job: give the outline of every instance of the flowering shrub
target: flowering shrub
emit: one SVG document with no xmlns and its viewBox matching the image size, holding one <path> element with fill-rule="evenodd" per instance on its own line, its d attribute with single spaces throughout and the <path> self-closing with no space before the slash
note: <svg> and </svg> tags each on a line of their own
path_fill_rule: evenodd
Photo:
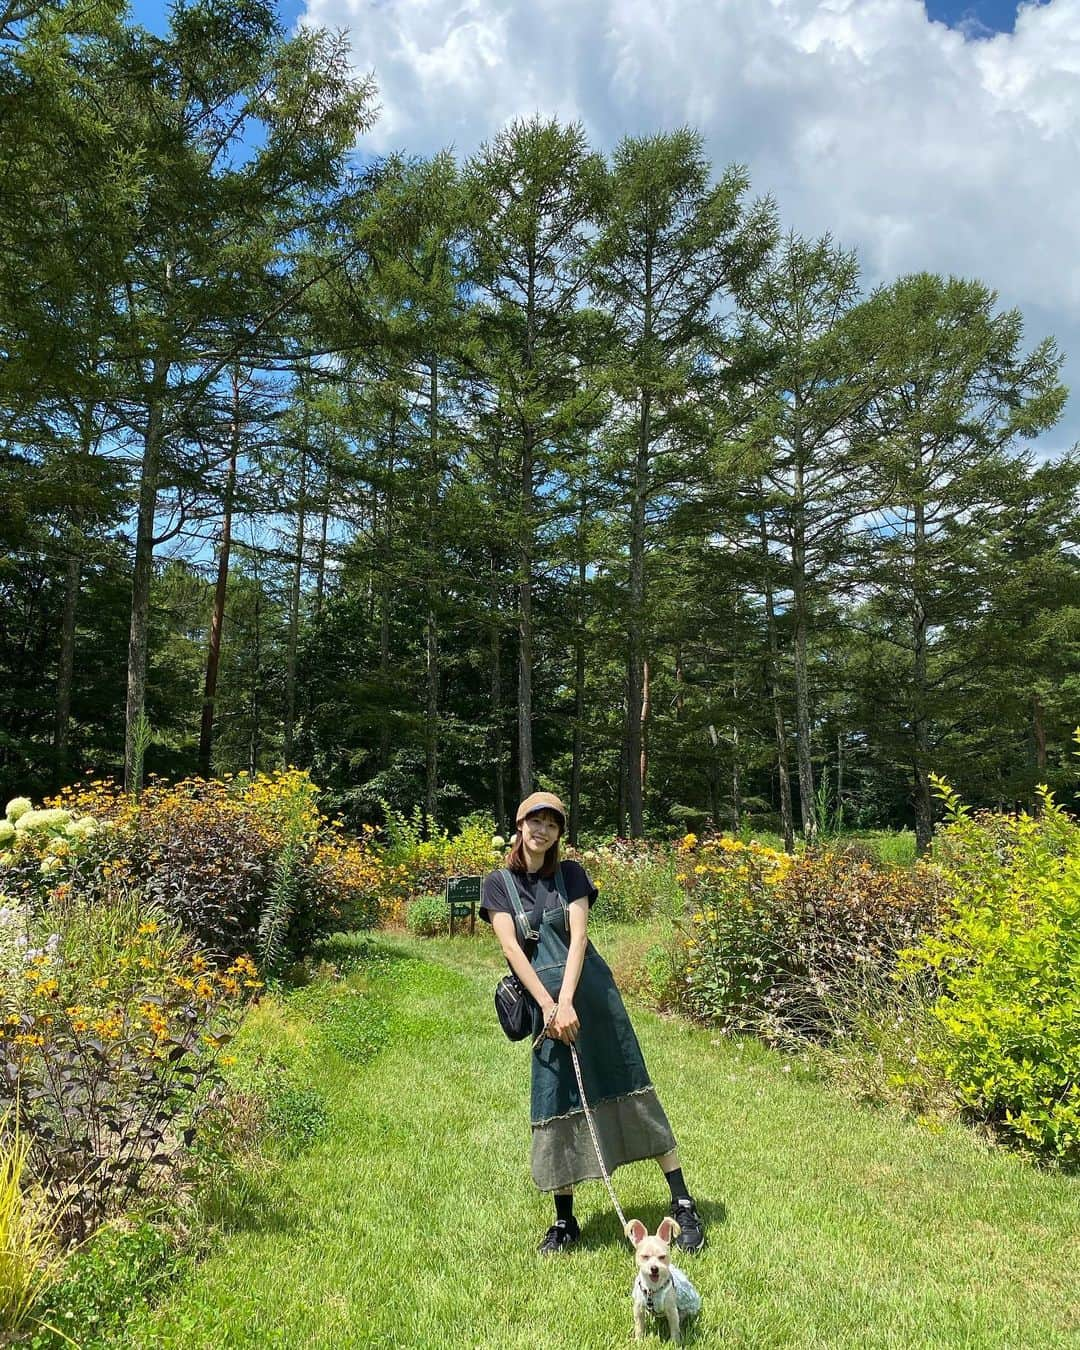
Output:
<svg viewBox="0 0 1080 1350">
<path fill-rule="evenodd" d="M 175 918 L 209 951 L 224 961 L 243 952 L 255 952 L 266 968 L 302 954 L 312 941 L 342 925 L 373 926 L 401 889 L 402 871 L 385 866 L 369 830 L 361 840 L 345 840 L 338 821 L 327 821 L 317 807 L 318 790 L 304 772 L 293 770 L 276 774 L 230 777 L 221 781 L 192 778 L 170 785 L 153 779 L 136 800 L 108 779 L 73 786 L 37 811 L 23 798 L 11 804 L 6 822 L 11 832 L 0 858 L 0 885 L 17 907 L 51 907 L 67 897 L 98 901 L 131 892 Z"/>
<path fill-rule="evenodd" d="M 901 951 L 936 923 L 945 892 L 944 879 L 928 864 L 909 869 L 881 867 L 858 849 L 804 853 L 796 858 L 758 844 L 717 837 L 701 844 L 690 834 L 679 844 L 683 867 L 679 874 L 693 907 L 686 926 L 685 1007 L 692 1015 L 730 1027 L 755 1030 L 770 1036 L 820 1037 L 843 1029 L 849 1018 L 865 1004 L 866 987 L 888 979 Z"/>
<path fill-rule="evenodd" d="M 418 806 L 408 818 L 383 801 L 388 843 L 381 861 L 387 872 L 386 895 L 392 902 L 404 895 L 429 894 L 444 890 L 447 877 L 482 874 L 502 865 L 502 843 L 495 843 L 493 818 L 478 812 L 462 821 L 458 833 L 452 839 L 447 829 L 429 826 L 426 837 L 423 811 Z M 400 905 L 394 917 L 400 917 Z"/>
<path fill-rule="evenodd" d="M 1041 811 L 1039 818 L 971 812 L 942 780 L 934 779 L 936 793 L 946 804 L 947 822 L 934 851 L 955 890 L 941 931 L 927 934 L 903 959 L 907 970 L 932 970 L 941 992 L 930 1013 L 944 1036 L 934 1058 L 965 1108 L 1026 1145 L 1071 1162 L 1080 1160 L 1080 881 L 1080 824 L 1057 805 L 1048 789 L 1040 787 Z"/>
<path fill-rule="evenodd" d="M 8 1013 L 0 1024 L 0 1108 L 12 1111 L 30 1142 L 31 1169 L 53 1199 L 64 1205 L 65 1223 L 70 1234 L 81 1237 L 104 1217 L 172 1173 L 194 1133 L 205 1088 L 216 1079 L 221 1048 L 229 1038 L 246 1001 L 260 986 L 253 963 L 243 955 L 219 970 L 174 925 L 147 919 L 115 946 L 109 966 L 92 978 L 74 940 L 90 924 L 108 922 L 100 913 L 83 913 L 52 951 L 40 950 L 25 964 L 22 1008 Z"/>
<path fill-rule="evenodd" d="M 372 827 L 365 827 L 363 836 L 357 840 L 342 839 L 340 835 L 317 844 L 309 866 L 309 878 L 313 893 L 312 910 L 317 913 L 337 910 L 341 927 L 351 930 L 371 928 L 396 912 L 407 892 L 408 872 L 405 867 L 390 863 L 374 843 Z"/>
<path fill-rule="evenodd" d="M 598 913 L 610 920 L 628 922 L 646 919 L 658 911 L 673 914 L 682 909 L 683 897 L 677 880 L 678 860 L 670 849 L 641 840 L 616 839 L 601 846 L 584 850 L 580 858 L 590 877 L 600 892 Z"/>
</svg>

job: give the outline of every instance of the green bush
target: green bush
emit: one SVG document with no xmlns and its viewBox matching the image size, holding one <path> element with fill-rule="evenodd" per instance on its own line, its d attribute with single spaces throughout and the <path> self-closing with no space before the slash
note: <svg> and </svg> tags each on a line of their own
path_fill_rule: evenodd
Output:
<svg viewBox="0 0 1080 1350">
<path fill-rule="evenodd" d="M 686 922 L 685 968 L 681 985 L 683 1011 L 731 1031 L 752 1031 L 769 1039 L 822 1038 L 845 1032 L 860 1011 L 877 1000 L 882 986 L 888 986 L 900 952 L 936 923 L 945 888 L 943 877 L 930 865 L 907 869 L 882 867 L 864 845 L 809 850 L 793 857 L 757 843 L 718 837 L 700 843 L 691 834 L 681 843 L 681 876 L 693 906 Z"/>
<path fill-rule="evenodd" d="M 956 894 L 941 932 L 929 935 L 905 957 L 909 969 L 934 971 L 941 991 L 931 1013 L 946 1036 L 936 1059 L 965 1108 L 1024 1145 L 1071 1163 L 1080 1160 L 1080 885 L 1080 825 L 1056 804 L 1048 788 L 1040 788 L 1040 817 L 972 813 L 941 779 L 934 779 L 936 792 L 946 803 L 947 823 L 934 854 L 948 873 Z"/>
<path fill-rule="evenodd" d="M 604 845 L 584 851 L 581 860 L 599 893 L 595 908 L 597 917 L 614 922 L 634 922 L 646 919 L 658 913 L 671 916 L 683 908 L 684 897 L 675 876 L 678 870 L 677 857 L 666 847 L 634 840 L 615 840 Z"/>
<path fill-rule="evenodd" d="M 34 1350 L 59 1350 L 76 1345 L 86 1350 L 125 1344 L 124 1332 L 131 1317 L 175 1281 L 179 1257 L 172 1237 L 145 1221 L 129 1231 L 109 1226 L 100 1229 L 93 1239 L 68 1259 L 61 1277 L 49 1289 L 35 1309 L 35 1316 L 56 1330 L 41 1327 L 29 1341 Z"/>
<path fill-rule="evenodd" d="M 409 932 L 417 936 L 437 936 L 448 932 L 449 910 L 445 895 L 428 894 L 419 896 L 407 904 L 406 913 L 406 924 Z"/>
</svg>

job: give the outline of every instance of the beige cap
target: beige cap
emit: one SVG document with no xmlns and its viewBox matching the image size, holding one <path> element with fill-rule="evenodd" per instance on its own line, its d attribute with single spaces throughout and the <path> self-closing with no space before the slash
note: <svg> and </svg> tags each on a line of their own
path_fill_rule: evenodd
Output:
<svg viewBox="0 0 1080 1350">
<path fill-rule="evenodd" d="M 566 809 L 561 801 L 555 794 L 547 792 L 535 792 L 522 801 L 517 810 L 515 822 L 518 826 L 528 816 L 540 810 L 549 809 L 555 813 L 561 818 L 562 826 L 565 830 L 567 815 Z"/>
</svg>

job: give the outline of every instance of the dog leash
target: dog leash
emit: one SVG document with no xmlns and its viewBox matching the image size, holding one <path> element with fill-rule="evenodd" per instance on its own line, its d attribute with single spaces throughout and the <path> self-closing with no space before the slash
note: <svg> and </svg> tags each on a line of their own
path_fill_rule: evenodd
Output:
<svg viewBox="0 0 1080 1350">
<path fill-rule="evenodd" d="M 627 1220 L 616 1195 L 602 1155 L 591 1110 L 585 1094 L 576 1044 L 572 1041 L 569 1046 L 579 1089 L 582 1105 L 604 1182 L 618 1216 L 624 1236 L 630 1241 L 626 1231 Z M 558 1008 L 557 1003 L 549 1014 L 543 1029 L 533 1042 L 534 1052 L 545 1037 Z"/>
</svg>

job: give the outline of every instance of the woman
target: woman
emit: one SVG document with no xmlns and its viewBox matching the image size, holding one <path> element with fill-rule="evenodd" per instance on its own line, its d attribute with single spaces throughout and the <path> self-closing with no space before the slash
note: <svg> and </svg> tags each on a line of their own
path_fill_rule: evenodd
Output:
<svg viewBox="0 0 1080 1350">
<path fill-rule="evenodd" d="M 516 812 L 518 835 L 506 864 L 536 938 L 523 943 L 504 875 L 498 870 L 485 877 L 480 913 L 492 926 L 508 962 L 535 1001 L 532 1040 L 547 1028 L 547 1035 L 531 1056 L 532 1177 L 540 1191 L 554 1191 L 556 1218 L 538 1249 L 545 1254 L 566 1250 L 581 1236 L 573 1210 L 573 1184 L 602 1175 L 582 1105 L 570 1049 L 576 1043 L 585 1093 L 609 1174 L 621 1164 L 655 1156 L 670 1185 L 672 1214 L 682 1230 L 675 1242 L 686 1251 L 697 1251 L 703 1244 L 701 1221 L 684 1182 L 674 1136 L 648 1074 L 635 1034 L 608 966 L 587 938 L 588 910 L 598 894 L 580 862 L 566 861 L 557 876 L 559 845 L 567 814 L 557 795 L 541 792 L 527 796 Z"/>
</svg>

